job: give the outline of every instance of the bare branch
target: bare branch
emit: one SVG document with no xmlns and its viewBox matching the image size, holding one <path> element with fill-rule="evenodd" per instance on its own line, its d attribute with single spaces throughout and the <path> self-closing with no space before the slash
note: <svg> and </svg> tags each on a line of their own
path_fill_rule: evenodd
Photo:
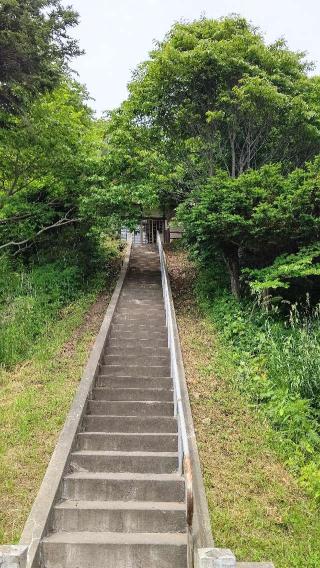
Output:
<svg viewBox="0 0 320 568">
<path fill-rule="evenodd" d="M 30 238 L 19 241 L 11 241 L 0 246 L 0 250 L 13 246 L 18 247 L 18 252 L 22 252 L 19 250 L 25 245 L 32 242 L 39 236 L 45 232 L 49 231 L 49 230 L 57 228 L 78 222 L 82 220 L 79 218 L 68 218 L 69 211 L 66 216 L 52 224 L 48 226 L 42 228 Z"/>
</svg>

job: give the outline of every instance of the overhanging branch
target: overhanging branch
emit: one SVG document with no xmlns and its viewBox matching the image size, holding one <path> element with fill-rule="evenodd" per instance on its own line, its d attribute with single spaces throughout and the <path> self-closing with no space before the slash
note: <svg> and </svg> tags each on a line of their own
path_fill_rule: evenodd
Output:
<svg viewBox="0 0 320 568">
<path fill-rule="evenodd" d="M 81 221 L 81 218 L 68 218 L 69 211 L 65 216 L 49 226 L 43 227 L 32 236 L 26 239 L 19 241 L 10 241 L 0 246 L 0 250 L 2 250 L 11 247 L 18 247 L 18 252 L 19 252 L 29 244 L 36 240 L 40 235 L 50 230 L 55 229 L 67 225 L 73 224 Z"/>
</svg>

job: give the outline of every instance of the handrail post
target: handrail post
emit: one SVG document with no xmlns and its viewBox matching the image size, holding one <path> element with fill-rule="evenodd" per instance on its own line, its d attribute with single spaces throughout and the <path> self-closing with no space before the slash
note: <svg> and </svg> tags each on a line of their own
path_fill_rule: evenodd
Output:
<svg viewBox="0 0 320 568">
<path fill-rule="evenodd" d="M 196 560 L 195 564 L 195 568 L 236 568 L 236 559 L 234 555 L 231 550 L 227 549 L 215 548 L 202 548 L 197 550 Z"/>
</svg>

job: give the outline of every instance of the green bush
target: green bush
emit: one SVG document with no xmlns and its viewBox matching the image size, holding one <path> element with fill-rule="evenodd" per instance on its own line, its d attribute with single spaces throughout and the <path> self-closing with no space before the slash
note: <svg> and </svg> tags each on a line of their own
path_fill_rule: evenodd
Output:
<svg viewBox="0 0 320 568">
<path fill-rule="evenodd" d="M 297 474 L 304 489 L 320 502 L 320 325 L 319 309 L 311 310 L 307 307 L 299 309 L 296 304 L 291 306 L 286 317 L 277 310 L 263 311 L 258 304 L 248 300 L 240 302 L 235 301 L 224 286 L 220 268 L 211 266 L 210 270 L 201 270 L 198 278 L 197 293 L 200 305 L 213 321 L 218 331 L 225 350 L 232 359 L 234 366 L 234 379 L 237 385 L 264 414 L 275 431 L 277 448 L 291 468 Z"/>
<path fill-rule="evenodd" d="M 288 299 L 290 306 L 292 302 L 302 303 L 307 296 L 308 304 L 316 305 L 320 298 L 319 284 L 320 268 L 320 243 L 316 242 L 311 245 L 303 248 L 296 252 L 291 254 L 284 254 L 277 257 L 271 265 L 260 268 L 246 268 L 242 270 L 242 278 L 248 284 L 251 291 L 263 306 L 267 308 L 276 305 L 284 312 Z"/>
<path fill-rule="evenodd" d="M 54 318 L 59 318 L 62 308 L 74 301 L 89 289 L 93 291 L 102 287 L 104 281 L 114 270 L 114 266 L 119 256 L 119 243 L 107 241 L 103 249 L 93 255 L 91 259 L 82 253 L 75 255 L 65 253 L 56 259 L 51 251 L 52 258 L 42 257 L 41 264 L 37 264 L 37 259 L 33 259 L 29 262 L 29 266 L 24 266 L 21 261 L 16 262 L 5 256 L 0 258 L 0 365 L 10 367 L 29 356 L 37 339 L 44 334 Z"/>
</svg>

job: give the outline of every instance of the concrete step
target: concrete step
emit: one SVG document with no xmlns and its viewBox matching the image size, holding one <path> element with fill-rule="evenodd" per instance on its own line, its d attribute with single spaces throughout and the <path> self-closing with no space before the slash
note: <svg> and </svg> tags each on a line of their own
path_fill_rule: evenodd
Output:
<svg viewBox="0 0 320 568">
<path fill-rule="evenodd" d="M 125 451 L 178 452 L 178 438 L 177 434 L 169 434 L 163 433 L 151 434 L 139 433 L 141 434 L 129 433 L 88 432 L 80 432 L 77 438 L 77 450 L 89 450 L 94 451 L 98 450 L 113 451 Z"/>
<path fill-rule="evenodd" d="M 129 296 L 138 296 L 142 301 L 146 299 L 153 295 L 158 295 L 160 300 L 164 298 L 163 293 L 161 282 L 159 281 L 142 282 L 140 278 L 138 279 L 132 279 L 127 282 L 121 294 L 120 301 Z"/>
<path fill-rule="evenodd" d="M 184 502 L 185 494 L 184 481 L 182 477 L 177 474 L 149 474 L 127 473 L 98 473 L 78 472 L 69 474 L 63 479 L 62 494 L 62 499 L 94 501 L 154 501 L 177 502 Z"/>
<path fill-rule="evenodd" d="M 148 347 L 155 348 L 156 346 L 160 348 L 168 348 L 168 340 L 167 336 L 159 338 L 159 337 L 155 340 L 149 337 L 138 338 L 134 335 L 131 337 L 126 337 L 125 335 L 120 343 L 117 338 L 110 337 L 108 341 L 108 346 L 113 347 L 118 347 L 118 349 L 120 344 L 124 352 L 128 348 L 146 348 Z"/>
<path fill-rule="evenodd" d="M 173 385 L 158 251 L 155 245 L 133 248 L 129 268 L 116 311 L 113 318 L 111 331 L 87 409 L 73 450 L 69 457 L 68 474 L 62 479 L 60 501 L 55 505 L 50 518 L 49 534 L 42 539 L 40 554 L 42 568 L 187 568 L 187 541 L 184 479 L 178 472 L 179 466 L 177 420 L 174 416 Z"/>
<path fill-rule="evenodd" d="M 144 301 L 153 301 L 154 305 L 150 305 L 150 309 L 156 310 L 160 307 L 156 304 L 162 304 L 160 309 L 163 309 L 163 303 L 164 299 L 162 289 L 160 288 L 156 290 L 149 290 L 138 288 L 135 290 L 131 289 L 127 289 L 122 293 L 121 298 L 118 305 L 117 310 L 122 307 L 122 303 L 127 303 L 131 305 L 126 309 L 134 310 L 141 307 L 139 304 L 143 302 Z M 140 303 L 136 306 L 138 300 Z"/>
<path fill-rule="evenodd" d="M 158 568 L 186 568 L 187 558 L 187 535 L 176 533 L 130 533 L 86 532 L 63 532 L 55 533 L 43 539 L 41 547 L 43 568 L 104 568 L 113 566 L 117 568 L 139 567 Z"/>
<path fill-rule="evenodd" d="M 110 335 L 110 339 L 115 339 L 119 342 L 126 341 L 131 341 L 133 340 L 138 341 L 141 339 L 152 339 L 154 344 L 159 340 L 166 340 L 168 346 L 168 335 L 165 327 L 162 331 L 159 329 L 119 329 L 112 327 Z"/>
<path fill-rule="evenodd" d="M 146 341 L 142 341 L 138 342 L 135 342 L 135 345 L 129 346 L 128 345 L 124 348 L 121 346 L 111 345 L 109 342 L 106 348 L 106 352 L 105 352 L 107 356 L 114 355 L 122 355 L 124 352 L 128 355 L 141 355 L 152 356 L 157 355 L 166 356 L 170 357 L 170 352 L 168 347 L 160 347 L 152 345 L 145 345 Z"/>
<path fill-rule="evenodd" d="M 105 472 L 121 472 L 144 473 L 166 474 L 178 472 L 178 454 L 173 452 L 131 452 L 95 451 L 82 451 L 84 450 L 71 453 L 70 467 L 72 471 Z"/>
<path fill-rule="evenodd" d="M 156 331 L 126 330 L 113 330 L 112 328 L 110 338 L 112 340 L 116 340 L 118 344 L 122 344 L 128 342 L 133 342 L 131 341 L 139 342 L 142 340 L 151 340 L 154 345 L 164 346 L 168 346 L 168 340 L 167 333 Z"/>
<path fill-rule="evenodd" d="M 152 270 L 147 274 L 148 267 L 141 267 L 141 271 L 137 271 L 134 273 L 129 274 L 126 280 L 125 287 L 126 290 L 131 287 L 135 287 L 139 286 L 141 291 L 142 286 L 143 288 L 155 286 L 161 287 L 161 276 L 159 271 Z"/>
<path fill-rule="evenodd" d="M 103 361 L 104 365 L 117 365 L 121 364 L 132 365 L 141 365 L 141 364 L 154 366 L 163 365 L 169 365 L 170 361 L 169 353 L 163 355 L 155 353 L 139 353 L 131 354 L 125 351 L 121 354 L 117 354 L 115 355 L 108 352 L 106 354 Z"/>
<path fill-rule="evenodd" d="M 130 279 L 128 279 L 126 285 L 126 292 L 130 291 L 137 290 L 141 293 L 141 291 L 152 291 L 157 290 L 162 291 L 161 286 L 161 278 L 155 277 L 153 275 L 149 278 L 141 278 L 141 276 L 136 275 Z"/>
<path fill-rule="evenodd" d="M 96 384 L 97 387 L 119 388 L 123 388 L 127 387 L 132 388 L 153 388 L 172 389 L 173 383 L 171 377 L 131 377 L 126 376 L 112 377 L 101 374 L 97 377 Z"/>
<path fill-rule="evenodd" d="M 175 417 L 159 416 L 114 416 L 92 415 L 88 415 L 84 417 L 83 426 L 86 431 L 101 432 L 155 433 L 159 432 L 163 433 L 177 433 L 177 421 Z"/>
<path fill-rule="evenodd" d="M 149 308 L 157 310 L 164 310 L 164 304 L 162 295 L 160 301 L 155 301 L 153 297 L 149 299 L 145 297 L 142 299 L 136 298 L 126 299 L 128 298 L 123 298 L 119 301 L 117 310 L 121 307 L 121 309 L 125 309 L 129 312 L 136 307 L 145 309 L 149 309 Z M 119 313 L 116 310 L 115 317 Z M 130 313 L 128 313 L 128 317 L 131 318 Z"/>
<path fill-rule="evenodd" d="M 135 325 L 136 323 L 145 324 L 153 324 L 148 326 L 152 328 L 152 325 L 162 326 L 164 332 L 165 330 L 166 322 L 163 310 L 156 312 L 151 312 L 148 310 L 141 310 L 133 312 L 131 311 L 121 311 L 117 316 L 113 324 L 118 325 L 122 325 L 126 324 Z M 131 316 L 129 320 L 128 316 L 129 312 Z"/>
<path fill-rule="evenodd" d="M 125 296 L 121 298 L 116 310 L 116 316 L 120 310 L 131 312 L 133 314 L 138 313 L 142 310 L 159 312 L 163 316 L 165 315 L 165 311 L 164 298 L 161 290 L 146 293 L 132 292 L 127 292 Z"/>
<path fill-rule="evenodd" d="M 59 530 L 71 532 L 78 531 L 107 532 L 135 532 L 184 533 L 186 529 L 186 523 L 185 504 L 180 502 L 112 501 L 72 501 L 68 500 L 58 504 L 54 508 L 51 528 L 55 532 Z"/>
<path fill-rule="evenodd" d="M 155 286 L 147 288 L 147 287 L 141 284 L 136 280 L 134 283 L 133 279 L 130 283 L 129 281 L 124 288 L 120 298 L 120 302 L 124 298 L 130 296 L 135 295 L 140 298 L 139 299 L 143 300 L 148 298 L 153 295 L 158 295 L 159 299 L 163 298 L 163 293 L 162 288 L 159 282 L 155 283 Z"/>
<path fill-rule="evenodd" d="M 140 280 L 145 281 L 159 281 L 161 277 L 160 268 L 160 264 L 159 259 L 154 259 L 146 264 L 142 263 L 139 259 L 129 270 L 126 281 L 130 282 L 139 282 Z"/>
<path fill-rule="evenodd" d="M 158 323 L 165 326 L 166 324 L 165 313 L 163 308 L 155 310 L 151 309 L 147 307 L 142 307 L 130 309 L 131 308 L 118 308 L 117 315 L 117 319 L 112 323 L 119 323 L 120 318 L 124 322 L 135 322 L 140 319 L 142 324 L 144 322 L 154 323 Z"/>
<path fill-rule="evenodd" d="M 136 274 L 127 279 L 125 287 L 124 287 L 122 295 L 127 294 L 131 292 L 135 292 L 141 295 L 145 293 L 162 292 L 161 279 L 152 275 L 146 279 L 142 278 L 140 274 Z"/>
<path fill-rule="evenodd" d="M 106 388 L 96 387 L 92 393 L 92 397 L 94 400 L 107 401 L 148 401 L 173 402 L 173 390 L 156 388 Z"/>
<path fill-rule="evenodd" d="M 122 312 L 125 314 L 133 316 L 140 313 L 144 311 L 148 313 L 156 312 L 161 316 L 165 315 L 164 302 L 162 292 L 153 293 L 146 295 L 147 294 L 130 293 L 128 292 L 121 300 L 118 305 L 116 311 L 116 315 Z"/>
<path fill-rule="evenodd" d="M 136 263 L 134 259 L 132 265 L 130 262 L 130 267 L 127 276 L 126 280 L 126 284 L 139 281 L 144 282 L 156 282 L 161 280 L 159 260 L 155 258 L 145 263 L 140 261 L 140 258 Z"/>
<path fill-rule="evenodd" d="M 112 331 L 134 331 L 135 334 L 137 330 L 142 332 L 144 331 L 167 333 L 167 329 L 165 323 L 160 324 L 160 322 L 158 322 L 158 318 L 149 320 L 143 315 L 140 319 L 135 321 L 131 323 L 122 323 L 124 322 L 119 323 L 117 322 L 112 324 Z"/>
<path fill-rule="evenodd" d="M 173 416 L 174 412 L 174 407 L 173 402 L 149 401 L 113 401 L 89 400 L 87 407 L 87 414 L 100 415 L 127 416 Z"/>
<path fill-rule="evenodd" d="M 117 377 L 121 376 L 142 377 L 170 377 L 171 370 L 170 365 L 119 365 L 114 364 L 112 365 L 102 365 L 100 371 L 104 376 Z"/>
<path fill-rule="evenodd" d="M 154 311 L 162 315 L 164 310 L 163 296 L 161 291 L 155 293 L 155 292 L 146 294 L 140 293 L 131 294 L 128 293 L 124 295 L 118 305 L 116 312 L 118 314 L 122 312 L 128 315 L 138 313 L 143 309 L 149 312 Z M 145 300 L 146 304 L 142 304 Z"/>
<path fill-rule="evenodd" d="M 120 325 L 146 325 L 151 327 L 154 326 L 166 326 L 166 319 L 163 311 L 163 316 L 160 315 L 155 318 L 157 319 L 146 317 L 145 310 L 144 313 L 134 315 L 134 314 L 125 313 L 123 314 L 116 314 L 113 319 L 113 324 Z"/>
</svg>

